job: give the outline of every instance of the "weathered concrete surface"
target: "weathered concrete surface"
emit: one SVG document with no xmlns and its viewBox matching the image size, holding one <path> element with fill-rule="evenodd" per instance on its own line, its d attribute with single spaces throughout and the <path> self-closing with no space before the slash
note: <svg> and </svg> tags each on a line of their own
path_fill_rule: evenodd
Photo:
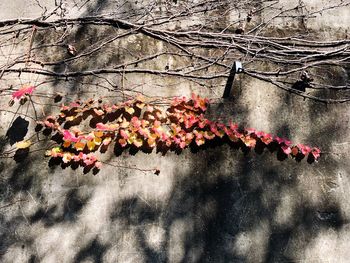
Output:
<svg viewBox="0 0 350 263">
<path fill-rule="evenodd" d="M 350 214 L 349 120 L 349 104 L 326 106 L 288 94 L 264 83 L 241 77 L 239 95 L 232 103 L 214 104 L 210 109 L 209 116 L 225 120 L 232 117 L 244 125 L 288 137 L 293 141 L 317 145 L 325 152 L 319 163 L 309 164 L 304 160 L 299 163 L 289 159 L 280 162 L 273 153 L 265 152 L 261 154 L 253 152 L 246 154 L 224 145 L 192 153 L 189 149 L 178 155 L 172 152 L 166 155 L 137 153 L 134 157 L 125 152 L 117 158 L 111 153 L 105 154 L 112 164 L 143 168 L 158 167 L 161 171 L 160 176 L 131 169 L 124 169 L 106 165 L 98 175 L 84 174 L 80 170 L 62 169 L 58 167 L 49 167 L 42 151 L 33 153 L 23 162 L 17 163 L 11 159 L 0 159 L 0 262 L 335 262 L 349 262 L 350 232 L 349 224 Z M 209 97 L 216 97 L 224 90 L 222 85 L 214 91 L 199 88 L 195 83 L 169 78 L 164 85 L 164 78 L 134 75 L 129 75 L 124 86 L 143 84 L 138 90 L 150 96 L 160 96 L 189 95 L 193 91 Z M 107 95 L 112 95 L 95 86 L 90 87 L 77 82 L 62 82 L 38 88 L 41 93 L 58 91 L 68 94 L 67 101 L 73 98 Z M 1 19 L 22 16 L 36 17 L 41 11 L 39 7 L 27 13 L 27 6 L 34 6 L 35 2 L 12 1 L 0 4 Z M 154 53 L 163 49 L 164 45 L 137 35 L 115 45 L 133 48 L 139 52 Z M 83 29 L 71 39 L 82 49 L 95 39 L 110 32 L 98 32 L 93 29 Z M 1 96 L 0 101 L 1 136 L 5 135 L 16 110 L 5 111 L 10 96 Z M 103 64 L 124 61 L 126 54 L 112 52 L 101 58 Z M 27 138 L 33 132 L 32 110 L 21 107 L 18 113 L 29 122 Z M 180 62 L 160 59 L 154 67 L 162 67 Z M 44 110 L 46 114 L 57 111 L 57 106 L 47 105 L 37 111 Z M 2 138 L 1 151 L 11 146 Z M 29 81 L 30 75 L 21 74 L 21 81 Z M 13 83 L 17 80 L 6 78 L 7 82 Z M 91 0 L 87 7 L 94 6 Z M 119 76 L 115 82 L 121 83 Z"/>
</svg>

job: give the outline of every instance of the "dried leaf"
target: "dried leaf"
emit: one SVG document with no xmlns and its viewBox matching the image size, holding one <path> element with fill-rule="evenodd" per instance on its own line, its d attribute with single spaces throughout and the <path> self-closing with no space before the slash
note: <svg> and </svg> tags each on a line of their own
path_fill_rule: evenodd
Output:
<svg viewBox="0 0 350 263">
<path fill-rule="evenodd" d="M 22 140 L 24 141 L 17 142 L 15 145 L 17 149 L 25 149 L 29 147 L 30 147 L 31 143 L 32 144 L 30 140 Z"/>
<path fill-rule="evenodd" d="M 75 56 L 77 55 L 77 49 L 72 45 L 68 44 L 67 46 L 67 50 L 70 55 Z"/>
</svg>

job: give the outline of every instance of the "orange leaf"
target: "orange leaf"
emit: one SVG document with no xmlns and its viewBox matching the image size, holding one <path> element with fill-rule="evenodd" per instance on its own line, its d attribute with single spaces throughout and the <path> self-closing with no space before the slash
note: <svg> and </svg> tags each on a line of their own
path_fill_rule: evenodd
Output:
<svg viewBox="0 0 350 263">
<path fill-rule="evenodd" d="M 156 142 L 155 139 L 151 138 L 150 137 L 147 141 L 148 145 L 153 148 L 154 147 L 156 146 Z"/>
<path fill-rule="evenodd" d="M 101 138 L 102 137 L 104 133 L 101 131 L 95 131 L 94 134 L 95 137 L 100 137 Z"/>
<path fill-rule="evenodd" d="M 122 138 L 118 140 L 119 144 L 123 147 L 125 147 L 127 145 L 127 141 L 124 139 Z"/>
<path fill-rule="evenodd" d="M 76 142 L 74 146 L 76 149 L 76 150 L 81 151 L 84 149 L 85 145 L 85 143 L 78 141 L 80 142 Z"/>
<path fill-rule="evenodd" d="M 63 146 L 64 147 L 66 148 L 70 146 L 71 145 L 71 141 L 64 141 Z"/>
</svg>

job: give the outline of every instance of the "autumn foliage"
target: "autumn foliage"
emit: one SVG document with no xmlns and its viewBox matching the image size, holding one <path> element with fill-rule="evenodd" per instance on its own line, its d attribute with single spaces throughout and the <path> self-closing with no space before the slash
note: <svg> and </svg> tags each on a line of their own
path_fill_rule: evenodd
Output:
<svg viewBox="0 0 350 263">
<path fill-rule="evenodd" d="M 113 142 L 115 152 L 120 152 L 127 148 L 134 148 L 150 152 L 155 148 L 160 151 L 175 150 L 180 151 L 188 147 L 201 147 L 210 141 L 224 141 L 248 149 L 259 146 L 277 148 L 283 155 L 301 159 L 306 156 L 316 161 L 320 155 L 320 150 L 315 147 L 311 147 L 301 144 L 294 145 L 288 140 L 254 129 L 240 129 L 238 125 L 233 122 L 226 124 L 208 120 L 204 115 L 209 103 L 208 99 L 193 94 L 191 98 L 178 97 L 170 101 L 167 107 L 162 107 L 146 100 L 141 96 L 120 104 L 113 104 L 105 103 L 101 100 L 90 99 L 84 102 L 76 101 L 68 105 L 62 105 L 61 110 L 58 116 L 49 116 L 44 120 L 38 123 L 38 128 L 44 128 L 44 134 L 54 134 L 51 138 L 59 145 L 47 151 L 46 155 L 54 159 L 59 160 L 64 164 L 81 166 L 98 169 L 102 166 L 98 156 L 106 151 Z M 89 130 L 82 130 L 82 121 L 89 121 Z"/>
</svg>

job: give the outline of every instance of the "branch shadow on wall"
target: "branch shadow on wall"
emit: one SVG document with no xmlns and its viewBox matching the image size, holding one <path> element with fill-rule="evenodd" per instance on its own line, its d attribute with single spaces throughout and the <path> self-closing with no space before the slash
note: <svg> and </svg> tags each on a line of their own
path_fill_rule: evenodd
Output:
<svg viewBox="0 0 350 263">
<path fill-rule="evenodd" d="M 298 172 L 290 174 L 284 169 L 276 167 L 271 168 L 265 165 L 271 158 L 255 158 L 247 157 L 241 158 L 228 149 L 223 147 L 230 155 L 241 159 L 239 167 L 232 167 L 233 172 L 225 175 L 220 173 L 218 167 L 224 158 L 218 149 L 210 152 L 202 152 L 193 158 L 194 169 L 185 175 L 178 175 L 171 194 L 165 204 L 160 208 L 154 204 L 150 206 L 137 197 L 124 200 L 116 204 L 115 214 L 111 215 L 111 219 L 123 222 L 125 229 L 134 228 L 138 247 L 143 252 L 144 262 L 258 262 L 262 255 L 266 258 L 261 262 L 290 262 L 295 260 L 288 244 L 301 234 L 305 239 L 300 241 L 306 246 L 321 230 L 326 228 L 339 229 L 344 222 L 338 207 L 334 205 L 323 209 L 297 200 L 298 205 L 293 212 L 286 225 L 276 223 L 276 211 L 281 202 L 283 191 L 295 191 L 297 182 Z M 156 250 L 147 242 L 149 238 L 144 230 L 150 224 L 161 225 L 165 232 L 165 236 L 160 249 Z M 261 222 L 265 222 L 267 230 L 259 236 L 251 236 L 243 246 L 254 245 L 249 248 L 250 252 L 246 254 L 239 249 L 237 243 L 241 234 L 254 232 L 261 226 Z M 175 251 L 177 245 L 184 248 L 176 255 Z M 262 253 L 254 255 L 254 249 L 261 250 L 266 246 Z M 183 238 L 179 240 L 172 233 L 178 233 Z M 207 160 L 207 165 L 203 165 L 203 160 Z M 253 240 L 264 240 L 260 243 Z M 181 242 L 174 246 L 174 242 Z M 184 223 L 179 225 L 179 221 Z"/>
<path fill-rule="evenodd" d="M 337 171 L 337 161 L 331 158 L 321 159 L 320 163 L 309 165 L 305 159 L 298 164 L 291 160 L 279 161 L 265 150 L 258 153 L 251 152 L 244 155 L 226 144 L 215 148 L 209 148 L 192 153 L 187 153 L 191 159 L 192 169 L 186 173 L 176 174 L 172 190 L 168 198 L 161 206 L 157 203 L 146 203 L 136 195 L 115 204 L 114 212 L 111 216 L 111 221 L 122 223 L 124 229 L 133 229 L 138 251 L 142 252 L 144 262 L 294 262 L 300 259 L 307 247 L 323 230 L 339 231 L 348 221 L 343 215 L 337 201 L 325 194 L 320 202 L 313 202 L 300 188 L 302 184 L 312 184 L 314 177 L 306 181 L 299 180 L 306 174 L 317 177 L 316 169 L 321 169 L 331 166 L 331 171 Z M 146 230 L 149 225 L 157 225 L 164 230 L 164 237 L 157 250 L 152 244 Z M 281 136 L 290 136 L 290 130 L 286 123 L 276 123 L 276 129 Z M 328 132 L 323 130 L 329 144 L 336 139 L 336 135 L 328 137 Z M 226 163 L 228 158 L 239 161 Z M 286 95 L 286 104 L 290 103 L 290 98 Z M 321 143 L 315 139 L 312 143 Z"/>
</svg>

